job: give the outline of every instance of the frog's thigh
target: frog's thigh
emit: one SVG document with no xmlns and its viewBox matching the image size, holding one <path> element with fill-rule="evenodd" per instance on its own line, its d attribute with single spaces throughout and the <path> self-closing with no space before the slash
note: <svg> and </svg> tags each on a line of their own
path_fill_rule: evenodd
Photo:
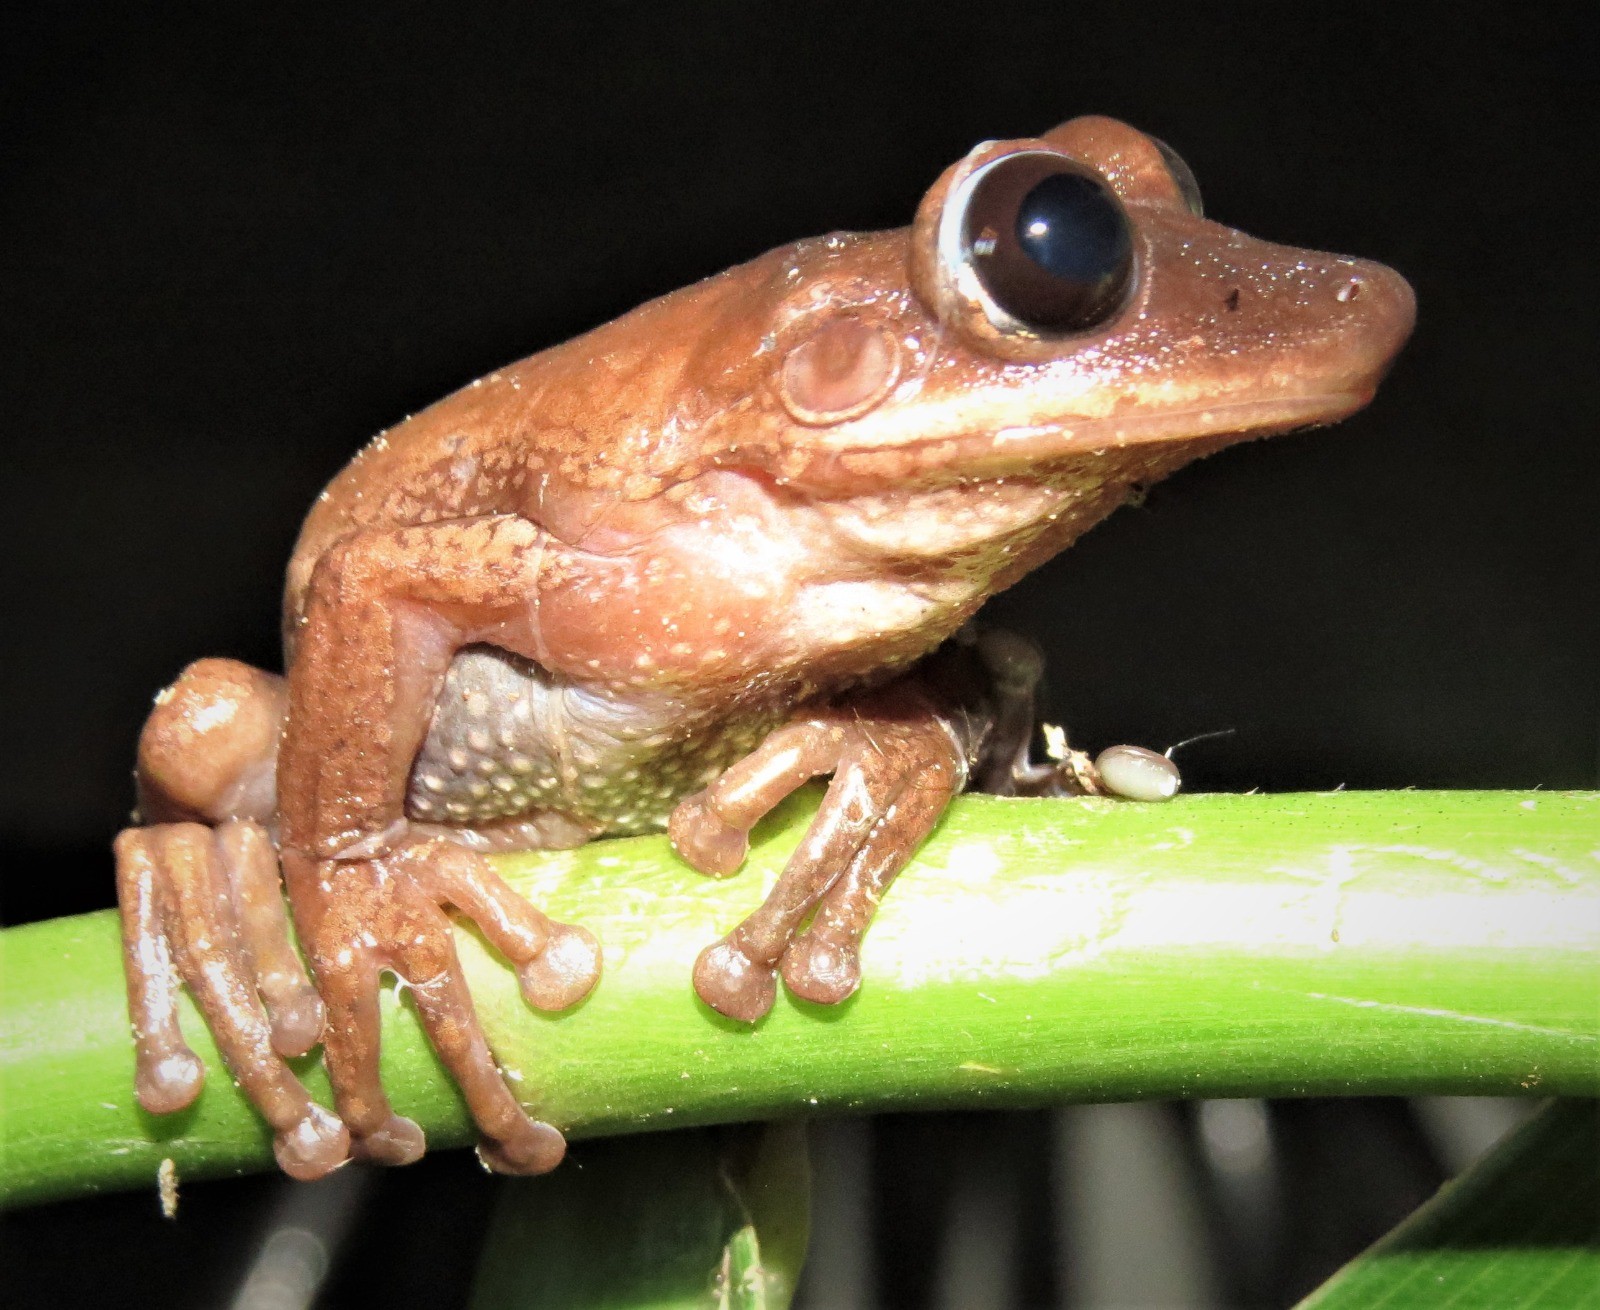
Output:
<svg viewBox="0 0 1600 1310">
<path fill-rule="evenodd" d="M 141 732 L 137 772 L 141 815 L 146 822 L 158 824 L 195 820 L 218 825 L 209 855 L 220 863 L 238 934 L 237 955 L 248 964 L 272 1017 L 274 1045 L 281 1054 L 295 1056 L 307 1052 L 318 1040 L 323 1020 L 321 1005 L 293 949 L 283 903 L 276 851 L 263 824 L 276 808 L 274 773 L 286 702 L 285 680 L 234 660 L 208 658 L 192 663 L 159 697 Z"/>
</svg>

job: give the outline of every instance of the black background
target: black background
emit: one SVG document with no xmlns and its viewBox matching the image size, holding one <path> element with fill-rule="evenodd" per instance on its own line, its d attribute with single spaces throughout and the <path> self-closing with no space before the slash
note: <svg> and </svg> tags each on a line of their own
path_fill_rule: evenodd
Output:
<svg viewBox="0 0 1600 1310">
<path fill-rule="evenodd" d="M 1336 430 L 1237 448 L 1179 474 L 999 600 L 994 608 L 1052 650 L 1054 713 L 1087 746 L 1236 730 L 1183 756 L 1191 788 L 1592 786 L 1597 764 L 1597 476 L 1592 94 L 1581 82 L 1587 6 L 1314 6 L 1216 8 L 1152 1 L 1141 5 L 388 7 L 358 11 L 264 5 L 208 16 L 107 5 L 28 6 L 8 20 L 0 98 L 0 549 L 7 605 L 0 629 L 0 841 L 7 922 L 110 905 L 108 842 L 131 802 L 132 743 L 152 692 L 197 655 L 229 655 L 274 667 L 281 572 L 305 506 L 365 437 L 477 375 L 774 245 L 827 230 L 902 226 L 933 177 L 979 139 L 1032 134 L 1083 111 L 1123 117 L 1173 144 L 1194 168 L 1214 217 L 1275 240 L 1380 258 L 1411 278 L 1421 305 L 1417 335 L 1372 408 Z M 157 1231 L 136 1256 L 153 1270 L 195 1241 Z M 71 1290 L 41 1244 L 23 1274 Z M 60 1222 L 116 1224 L 82 1205 L 56 1209 Z M 200 1272 L 192 1290 L 169 1284 L 173 1305 L 207 1302 Z"/>
</svg>

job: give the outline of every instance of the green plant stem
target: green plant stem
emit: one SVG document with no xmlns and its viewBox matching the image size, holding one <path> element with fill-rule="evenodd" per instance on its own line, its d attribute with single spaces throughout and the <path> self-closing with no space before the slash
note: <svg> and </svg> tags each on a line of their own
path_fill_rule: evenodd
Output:
<svg viewBox="0 0 1600 1310">
<path fill-rule="evenodd" d="M 486 1028 L 508 1076 L 533 1110 L 576 1136 L 817 1112 L 1151 1097 L 1365 1093 L 1592 1095 L 1600 1091 L 1600 794 L 1399 792 L 1190 797 L 1159 807 L 1104 801 L 961 800 L 888 897 L 866 943 L 864 988 L 831 1010 L 780 997 L 772 1015 L 752 1028 L 720 1018 L 695 1000 L 688 981 L 694 956 L 760 901 L 815 802 L 802 797 L 767 824 L 742 874 L 718 883 L 691 873 L 658 837 L 500 860 L 510 882 L 558 918 L 588 924 L 605 944 L 605 977 L 590 999 L 564 1016 L 539 1015 L 522 1004 L 509 969 L 464 928 L 461 955 Z M 114 916 L 105 912 L 5 931 L 0 945 L 0 1194 L 13 1203 L 151 1183 L 163 1157 L 185 1178 L 270 1168 L 269 1138 L 221 1067 L 193 1009 L 184 1010 L 185 1033 L 212 1070 L 207 1089 L 191 1109 L 159 1120 L 136 1108 Z M 426 1047 L 400 988 L 384 988 L 384 1079 L 398 1108 L 422 1122 L 436 1147 L 473 1139 L 458 1097 Z M 313 1092 L 326 1099 L 326 1081 L 314 1057 L 301 1064 Z"/>
</svg>

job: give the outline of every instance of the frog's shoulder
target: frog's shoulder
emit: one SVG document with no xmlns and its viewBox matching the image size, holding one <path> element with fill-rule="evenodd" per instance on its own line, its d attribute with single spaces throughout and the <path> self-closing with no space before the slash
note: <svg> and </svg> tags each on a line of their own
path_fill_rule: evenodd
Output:
<svg viewBox="0 0 1600 1310">
<path fill-rule="evenodd" d="M 374 435 L 316 498 L 304 522 L 289 565 L 285 599 L 286 616 L 297 613 L 315 565 L 335 543 L 364 530 L 407 527 L 441 520 L 515 511 L 527 479 L 527 437 L 540 356 L 534 357 L 479 379 L 403 422 Z"/>
</svg>

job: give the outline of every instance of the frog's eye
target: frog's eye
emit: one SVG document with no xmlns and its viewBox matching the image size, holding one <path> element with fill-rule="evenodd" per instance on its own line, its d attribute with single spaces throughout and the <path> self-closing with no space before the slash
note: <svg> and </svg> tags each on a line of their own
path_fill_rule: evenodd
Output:
<svg viewBox="0 0 1600 1310">
<path fill-rule="evenodd" d="M 947 207 L 943 233 L 959 248 L 952 252 L 977 276 L 988 316 L 998 329 L 1055 335 L 1086 331 L 1106 321 L 1124 305 L 1133 279 L 1134 258 L 1130 225 L 1121 205 L 1098 175 L 1059 154 L 1046 151 L 1025 151 L 1006 155 L 968 175 Z"/>
<path fill-rule="evenodd" d="M 1197 180 L 1189 166 L 1175 150 L 1159 138 L 1149 137 L 1150 142 L 1155 146 L 1173 179 L 1188 210 L 1196 218 L 1204 217 L 1202 198 Z"/>
</svg>

